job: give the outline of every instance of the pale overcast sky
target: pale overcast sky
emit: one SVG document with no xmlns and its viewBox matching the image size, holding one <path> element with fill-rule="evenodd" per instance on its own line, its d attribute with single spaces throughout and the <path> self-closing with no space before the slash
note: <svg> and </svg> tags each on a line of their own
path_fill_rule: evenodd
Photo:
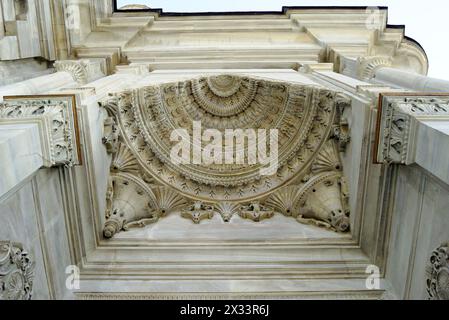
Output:
<svg viewBox="0 0 449 320">
<path fill-rule="evenodd" d="M 224 0 L 154 0 L 118 0 L 118 6 L 120 7 L 126 4 L 144 4 L 152 8 L 162 8 L 166 12 L 184 12 L 251 11 L 280 11 L 283 6 L 389 6 L 389 24 L 402 24 L 406 26 L 406 35 L 418 41 L 424 48 L 428 54 L 430 65 L 429 76 L 445 79 L 449 80 L 448 44 L 449 34 L 449 1 L 438 0 L 339 0 Z"/>
</svg>

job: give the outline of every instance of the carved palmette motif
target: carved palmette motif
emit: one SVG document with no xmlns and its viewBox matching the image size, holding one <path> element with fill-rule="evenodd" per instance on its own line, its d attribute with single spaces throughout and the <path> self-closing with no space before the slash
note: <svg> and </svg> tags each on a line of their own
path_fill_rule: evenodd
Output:
<svg viewBox="0 0 449 320">
<path fill-rule="evenodd" d="M 30 255 L 23 249 L 22 245 L 16 243 L 0 241 L 0 300 L 30 300 L 32 297 L 34 270 L 34 263 Z"/>
<path fill-rule="evenodd" d="M 149 206 L 140 205 L 138 214 L 129 214 L 119 206 L 123 218 L 108 224 L 108 236 L 131 226 L 139 226 L 154 222 L 172 212 L 177 212 L 196 223 L 206 218 L 211 219 L 214 213 L 220 214 L 225 222 L 229 222 L 234 216 L 255 221 L 271 218 L 276 213 L 296 218 L 300 222 L 312 223 L 318 221 L 323 225 L 334 230 L 345 231 L 349 229 L 347 194 L 343 189 L 344 181 L 339 153 L 349 141 L 349 134 L 341 113 L 350 103 L 346 97 L 336 92 L 320 88 L 234 75 L 219 75 L 172 83 L 167 83 L 130 90 L 114 95 L 102 104 L 108 115 L 105 125 L 105 145 L 112 156 L 111 177 L 116 180 L 124 174 L 135 177 L 131 184 L 145 185 L 154 195 L 155 203 Z M 223 133 L 228 129 L 277 129 L 279 133 L 278 170 L 271 176 L 261 176 L 262 164 L 176 164 L 171 161 L 170 154 L 173 144 L 170 138 L 173 130 L 183 128 L 192 136 L 193 132 L 192 122 L 201 120 L 203 129 L 216 129 Z M 108 206 L 122 196 L 133 197 L 131 189 L 122 187 L 119 193 L 113 188 L 108 193 Z M 107 219 L 111 219 L 112 210 L 108 208 Z M 312 191 L 313 187 L 320 192 L 315 196 Z"/>
<path fill-rule="evenodd" d="M 230 222 L 233 217 L 238 214 L 239 210 L 239 205 L 235 203 L 227 202 L 219 202 L 219 203 L 215 205 L 215 211 L 219 213 L 221 216 L 224 222 Z"/>
</svg>

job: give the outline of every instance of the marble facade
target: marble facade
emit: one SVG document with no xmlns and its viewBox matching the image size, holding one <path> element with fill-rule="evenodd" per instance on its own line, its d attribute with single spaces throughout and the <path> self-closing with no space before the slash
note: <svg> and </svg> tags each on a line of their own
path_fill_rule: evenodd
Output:
<svg viewBox="0 0 449 320">
<path fill-rule="evenodd" d="M 370 19 L 370 10 L 356 9 L 285 7 L 281 13 L 178 15 L 133 6 L 114 12 L 112 0 L 25 1 L 1 1 L 0 74 L 0 228 L 0 299 L 174 299 L 179 298 L 218 299 L 447 299 L 449 176 L 448 156 L 449 128 L 449 82 L 426 77 L 428 64 L 424 49 L 404 34 L 404 29 L 387 26 L 387 8 L 379 8 L 378 19 Z M 221 130 L 232 128 L 280 129 L 279 168 L 273 178 L 260 177 L 257 166 L 173 165 L 169 160 L 170 129 L 187 128 L 194 119 Z M 372 276 L 379 278 L 379 286 L 369 285 Z M 12 288 L 12 275 L 21 281 Z M 32 37 L 28 28 L 39 29 Z"/>
</svg>

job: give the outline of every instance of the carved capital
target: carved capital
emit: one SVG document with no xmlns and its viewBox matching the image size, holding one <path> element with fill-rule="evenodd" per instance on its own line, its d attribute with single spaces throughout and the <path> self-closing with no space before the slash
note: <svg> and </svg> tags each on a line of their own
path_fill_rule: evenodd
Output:
<svg viewBox="0 0 449 320">
<path fill-rule="evenodd" d="M 38 124 L 41 141 L 43 162 L 45 167 L 51 167 L 59 165 L 76 165 L 81 163 L 80 156 L 76 107 L 76 97 L 73 95 L 65 96 L 34 96 L 12 97 L 5 97 L 4 103 L 0 107 L 0 124 L 28 124 L 33 123 Z"/>
<path fill-rule="evenodd" d="M 23 248 L 21 244 L 2 241 L 0 241 L 0 300 L 30 300 L 32 297 L 33 282 L 34 274 L 34 263 L 31 257 Z"/>
<path fill-rule="evenodd" d="M 377 149 L 376 155 L 378 163 L 389 163 L 404 164 L 408 165 L 414 163 L 416 146 L 416 134 L 419 121 L 445 120 L 449 119 L 449 97 L 437 96 L 413 96 L 409 95 L 403 96 L 398 96 L 388 95 L 386 96 L 381 96 L 381 104 L 378 112 Z"/>
<path fill-rule="evenodd" d="M 383 67 L 392 67 L 392 57 L 374 56 L 370 57 L 365 57 L 359 58 L 358 63 L 357 74 L 360 80 L 364 81 L 368 81 L 374 78 L 377 69 Z"/>
<path fill-rule="evenodd" d="M 427 273 L 427 277 L 426 282 L 428 295 L 430 300 L 449 300 L 449 243 L 447 243 L 442 245 L 433 251 L 429 260 L 426 271 Z"/>
<path fill-rule="evenodd" d="M 101 60 L 63 60 L 61 61 L 56 61 L 54 64 L 55 69 L 59 72 L 66 72 L 70 73 L 74 80 L 76 82 L 81 85 L 84 85 L 90 82 L 105 76 L 102 70 L 104 67 Z"/>
</svg>

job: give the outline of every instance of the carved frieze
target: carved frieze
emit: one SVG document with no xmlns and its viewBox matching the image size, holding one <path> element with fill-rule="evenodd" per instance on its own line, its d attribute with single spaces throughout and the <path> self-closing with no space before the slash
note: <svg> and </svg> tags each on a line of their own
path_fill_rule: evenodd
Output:
<svg viewBox="0 0 449 320">
<path fill-rule="evenodd" d="M 20 244 L 10 242 L 0 241 L 0 300 L 29 300 L 32 298 L 34 271 L 34 263 L 31 257 L 23 248 Z"/>
<path fill-rule="evenodd" d="M 442 245 L 433 251 L 427 265 L 427 277 L 426 282 L 429 299 L 434 300 L 449 300 L 449 243 L 447 243 Z"/>
<path fill-rule="evenodd" d="M 75 96 L 71 95 L 63 96 L 51 95 L 47 96 L 4 97 L 4 103 L 0 105 L 0 124 L 27 124 L 34 123 L 38 124 L 40 132 L 44 166 L 49 167 L 60 165 L 72 165 L 81 164 L 80 155 L 76 106 L 76 101 Z"/>
<path fill-rule="evenodd" d="M 350 100 L 337 92 L 315 87 L 234 75 L 219 75 L 172 83 L 167 83 L 130 90 L 112 96 L 101 104 L 108 113 L 103 141 L 112 156 L 111 177 L 115 179 L 124 173 L 134 176 L 141 183 L 145 183 L 155 196 L 163 189 L 165 197 L 175 204 L 166 207 L 164 215 L 176 210 L 184 217 L 197 223 L 218 213 L 228 223 L 235 215 L 258 222 L 278 214 L 292 216 L 301 222 L 320 220 L 329 228 L 346 232 L 349 228 L 348 210 L 342 184 L 342 165 L 339 154 L 349 141 L 349 132 L 342 114 L 350 105 Z M 173 163 L 170 156 L 173 145 L 171 134 L 175 129 L 184 128 L 189 136 L 194 136 L 194 123 L 198 120 L 205 129 L 215 129 L 224 134 L 229 129 L 278 130 L 278 169 L 271 175 L 261 175 L 262 164 Z M 131 209 L 122 209 L 124 219 L 110 222 L 110 208 L 107 219 L 108 237 L 121 230 L 132 220 L 141 225 L 155 222 L 162 217 L 161 204 L 143 206 L 143 202 L 138 215 L 123 212 Z M 281 206 L 276 206 L 274 197 L 290 186 L 297 191 L 288 201 L 292 202 L 291 213 Z M 132 195 L 113 191 L 108 204 Z M 320 195 L 314 196 L 312 190 L 320 190 Z M 246 145 L 244 149 L 246 156 L 250 146 Z M 195 149 L 195 140 L 191 144 Z"/>
<path fill-rule="evenodd" d="M 449 97 L 433 96 L 391 96 L 387 95 L 382 97 L 381 108 L 379 112 L 377 138 L 378 136 L 377 155 L 377 162 L 382 163 L 413 164 L 415 156 L 415 138 L 417 131 L 418 122 L 422 120 L 430 121 L 428 120 L 449 119 Z"/>
</svg>

